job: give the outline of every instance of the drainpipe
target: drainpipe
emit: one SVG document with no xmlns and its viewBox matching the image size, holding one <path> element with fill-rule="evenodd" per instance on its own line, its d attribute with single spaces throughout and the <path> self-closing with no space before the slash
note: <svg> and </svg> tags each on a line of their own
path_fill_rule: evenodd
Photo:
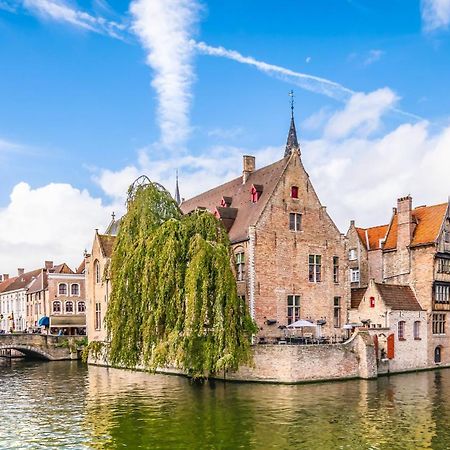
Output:
<svg viewBox="0 0 450 450">
<path fill-rule="evenodd" d="M 255 268 L 255 256 L 256 234 L 256 230 L 255 226 L 250 226 L 249 229 L 249 272 L 248 276 L 249 288 L 249 308 L 250 314 L 253 320 L 255 320 L 255 284 L 256 279 Z"/>
</svg>

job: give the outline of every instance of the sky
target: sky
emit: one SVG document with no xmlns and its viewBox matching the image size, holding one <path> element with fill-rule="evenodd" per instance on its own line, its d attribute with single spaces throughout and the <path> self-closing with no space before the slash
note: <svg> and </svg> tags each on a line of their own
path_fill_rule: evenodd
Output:
<svg viewBox="0 0 450 450">
<path fill-rule="evenodd" d="M 410 193 L 415 205 L 445 203 L 450 195 L 450 94 L 450 0 L 293 0 L 225 1 L 171 0 L 0 0 L 0 273 L 14 274 L 19 266 L 29 270 L 42 266 L 44 260 L 65 261 L 74 267 L 81 262 L 84 249 L 90 250 L 95 229 L 104 230 L 114 212 L 122 215 L 128 185 L 142 173 L 174 192 L 176 169 L 179 173 L 181 196 L 187 198 L 241 174 L 243 153 L 255 155 L 258 168 L 282 158 L 290 120 L 289 90 L 295 90 L 295 117 L 303 162 L 321 200 L 341 231 L 345 233 L 352 218 L 362 227 L 388 223 L 397 198 Z"/>
</svg>

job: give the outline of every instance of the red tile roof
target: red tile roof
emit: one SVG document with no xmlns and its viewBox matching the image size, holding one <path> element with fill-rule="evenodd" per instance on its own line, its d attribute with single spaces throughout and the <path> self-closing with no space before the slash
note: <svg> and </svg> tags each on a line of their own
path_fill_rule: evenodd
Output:
<svg viewBox="0 0 450 450">
<path fill-rule="evenodd" d="M 368 228 L 361 228 L 357 227 L 356 229 L 359 237 L 364 246 L 367 250 L 371 250 L 380 249 L 380 240 L 384 239 L 388 230 L 389 225 L 382 225 L 380 226 L 376 226 Z"/>
<path fill-rule="evenodd" d="M 11 284 L 15 281 L 17 277 L 12 277 L 10 278 L 9 278 L 0 283 L 0 293 L 4 292 L 9 286 Z"/>
<path fill-rule="evenodd" d="M 185 214 L 202 207 L 214 213 L 219 206 L 220 208 L 223 198 L 231 198 L 232 200 L 230 207 L 237 209 L 236 214 L 229 230 L 229 237 L 232 242 L 238 242 L 248 238 L 248 228 L 256 223 L 260 216 L 266 204 L 289 161 L 289 156 L 272 164 L 252 172 L 244 184 L 241 176 L 235 179 L 183 202 L 180 207 Z M 258 201 L 254 203 L 251 200 L 251 190 L 252 186 L 256 186 L 263 187 Z M 223 215 L 223 209 L 220 209 L 220 215 Z"/>
<path fill-rule="evenodd" d="M 375 283 L 376 286 L 385 304 L 389 307 L 394 310 L 398 310 L 417 311 L 423 310 L 416 298 L 414 293 L 410 287 L 408 286 L 397 285 L 380 283 Z"/>
<path fill-rule="evenodd" d="M 22 275 L 16 277 L 13 283 L 9 284 L 4 290 L 3 292 L 9 292 L 17 290 L 26 288 L 40 273 L 42 269 L 36 269 L 36 270 L 29 272 L 25 273 Z"/>
<path fill-rule="evenodd" d="M 412 210 L 412 217 L 417 223 L 412 237 L 411 246 L 430 244 L 434 243 L 437 239 L 448 207 L 448 203 L 438 204 L 438 205 L 418 207 Z M 384 247 L 384 249 L 389 250 L 395 249 L 397 245 L 397 225 L 398 217 L 396 213 L 393 217 Z"/>
<path fill-rule="evenodd" d="M 76 271 L 77 274 L 83 274 L 85 271 L 85 261 L 83 258 L 83 260 L 79 266 Z"/>
</svg>

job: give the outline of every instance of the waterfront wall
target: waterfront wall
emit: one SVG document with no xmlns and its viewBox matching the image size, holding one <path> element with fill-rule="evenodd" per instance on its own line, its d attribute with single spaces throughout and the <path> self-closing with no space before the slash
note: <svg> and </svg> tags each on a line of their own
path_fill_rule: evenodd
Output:
<svg viewBox="0 0 450 450">
<path fill-rule="evenodd" d="M 254 357 L 254 363 L 252 367 L 243 366 L 236 372 L 217 373 L 213 378 L 240 381 L 246 381 L 278 383 L 295 383 L 356 378 L 368 379 L 377 377 L 377 368 L 375 352 L 372 339 L 367 332 L 360 332 L 353 335 L 351 339 L 344 344 L 296 345 L 257 345 L 253 347 Z M 95 361 L 91 356 L 88 363 L 100 365 L 109 365 L 103 356 Z M 157 372 L 176 374 L 182 374 L 179 370 L 168 368 L 162 368 Z"/>
<path fill-rule="evenodd" d="M 257 345 L 254 349 L 254 367 L 242 367 L 237 372 L 224 374 L 226 379 L 239 381 L 251 381 L 285 383 L 293 383 L 358 378 L 377 378 L 377 367 L 374 346 L 368 333 L 358 333 L 345 343 L 341 344 L 317 345 Z M 223 378 L 222 374 L 217 378 Z"/>
</svg>

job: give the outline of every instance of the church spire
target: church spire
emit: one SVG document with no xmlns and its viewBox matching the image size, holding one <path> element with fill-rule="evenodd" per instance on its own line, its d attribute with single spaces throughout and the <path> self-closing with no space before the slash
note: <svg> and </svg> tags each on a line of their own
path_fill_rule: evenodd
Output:
<svg viewBox="0 0 450 450">
<path fill-rule="evenodd" d="M 289 95 L 291 98 L 291 120 L 290 127 L 287 140 L 284 156 L 289 156 L 293 149 L 298 149 L 299 151 L 299 146 L 297 138 L 295 123 L 294 118 L 294 94 L 292 89 L 289 93 Z"/>
<path fill-rule="evenodd" d="M 178 173 L 178 169 L 176 172 L 176 181 L 175 196 L 174 198 L 178 206 L 179 205 L 181 204 L 181 199 L 179 190 Z"/>
</svg>

